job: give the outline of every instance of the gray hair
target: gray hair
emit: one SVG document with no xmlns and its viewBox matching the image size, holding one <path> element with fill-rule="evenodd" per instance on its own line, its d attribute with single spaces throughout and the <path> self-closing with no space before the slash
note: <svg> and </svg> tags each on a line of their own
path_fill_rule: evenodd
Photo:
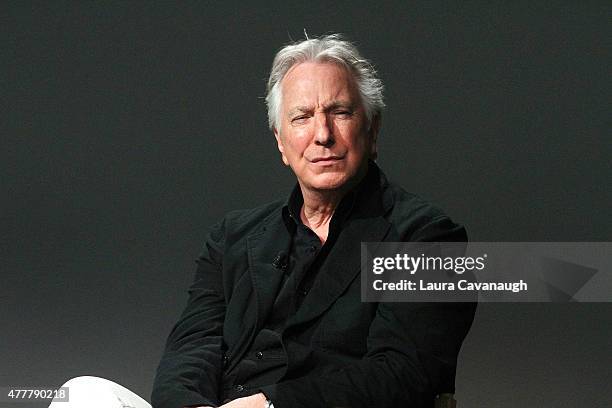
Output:
<svg viewBox="0 0 612 408">
<path fill-rule="evenodd" d="M 377 72 L 369 61 L 361 57 L 357 49 L 351 42 L 344 40 L 340 34 L 332 34 L 316 38 L 312 38 L 292 43 L 281 48 L 275 56 L 267 85 L 267 94 L 265 99 L 268 110 L 268 121 L 270 129 L 280 129 L 280 111 L 282 95 L 281 82 L 290 68 L 297 64 L 310 61 L 317 62 L 333 62 L 344 66 L 350 70 L 354 76 L 364 107 L 369 127 L 373 118 L 380 115 L 385 105 L 383 99 L 383 82 L 376 76 Z"/>
</svg>

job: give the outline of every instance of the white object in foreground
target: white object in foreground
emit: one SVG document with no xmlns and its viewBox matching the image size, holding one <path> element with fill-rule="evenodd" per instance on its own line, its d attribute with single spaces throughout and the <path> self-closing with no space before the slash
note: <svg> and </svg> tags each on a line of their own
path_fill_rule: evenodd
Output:
<svg viewBox="0 0 612 408">
<path fill-rule="evenodd" d="M 61 402 L 53 400 L 48 408 L 151 408 L 150 404 L 138 395 L 124 387 L 112 381 L 103 378 L 91 376 L 74 377 L 61 386 L 69 388 L 69 397 L 68 402 Z"/>
</svg>

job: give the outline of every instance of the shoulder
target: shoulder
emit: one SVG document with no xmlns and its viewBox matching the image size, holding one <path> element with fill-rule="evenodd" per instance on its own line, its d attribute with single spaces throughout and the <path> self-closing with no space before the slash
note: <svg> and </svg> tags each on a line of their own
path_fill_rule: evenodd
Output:
<svg viewBox="0 0 612 408">
<path fill-rule="evenodd" d="M 385 189 L 385 194 L 390 196 L 392 204 L 386 215 L 386 219 L 394 226 L 402 240 L 407 241 L 467 241 L 467 235 L 465 229 L 462 225 L 456 223 L 440 208 L 417 195 L 409 192 L 396 184 L 388 182 Z"/>
<path fill-rule="evenodd" d="M 285 200 L 279 199 L 253 208 L 229 211 L 217 225 L 217 227 L 221 226 L 226 238 L 237 237 L 237 238 L 244 237 L 256 232 L 269 220 L 273 218 L 282 216 L 282 209 L 285 204 Z"/>
</svg>

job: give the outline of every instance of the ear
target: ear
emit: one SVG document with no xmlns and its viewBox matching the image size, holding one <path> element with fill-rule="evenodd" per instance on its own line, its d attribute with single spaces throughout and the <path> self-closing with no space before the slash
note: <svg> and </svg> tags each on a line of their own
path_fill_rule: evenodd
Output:
<svg viewBox="0 0 612 408">
<path fill-rule="evenodd" d="M 377 156 L 377 140 L 381 125 L 381 115 L 379 114 L 372 118 L 369 130 L 367 132 L 370 145 L 369 154 L 370 152 L 370 159 L 376 160 Z"/>
<path fill-rule="evenodd" d="M 290 164 L 289 163 L 284 153 L 284 146 L 279 131 L 275 128 L 273 128 L 273 132 L 277 142 L 277 147 L 280 153 L 281 153 L 281 157 L 284 164 L 288 166 Z"/>
</svg>

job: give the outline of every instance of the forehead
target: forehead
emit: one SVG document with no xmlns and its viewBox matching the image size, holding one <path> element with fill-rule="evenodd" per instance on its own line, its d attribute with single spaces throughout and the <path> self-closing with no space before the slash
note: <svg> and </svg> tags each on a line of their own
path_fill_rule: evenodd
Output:
<svg viewBox="0 0 612 408">
<path fill-rule="evenodd" d="M 322 104 L 340 99 L 355 103 L 359 99 L 355 80 L 351 72 L 345 67 L 339 64 L 330 62 L 305 62 L 297 64 L 290 69 L 282 80 L 283 106 L 288 107 L 295 103 Z"/>
</svg>

